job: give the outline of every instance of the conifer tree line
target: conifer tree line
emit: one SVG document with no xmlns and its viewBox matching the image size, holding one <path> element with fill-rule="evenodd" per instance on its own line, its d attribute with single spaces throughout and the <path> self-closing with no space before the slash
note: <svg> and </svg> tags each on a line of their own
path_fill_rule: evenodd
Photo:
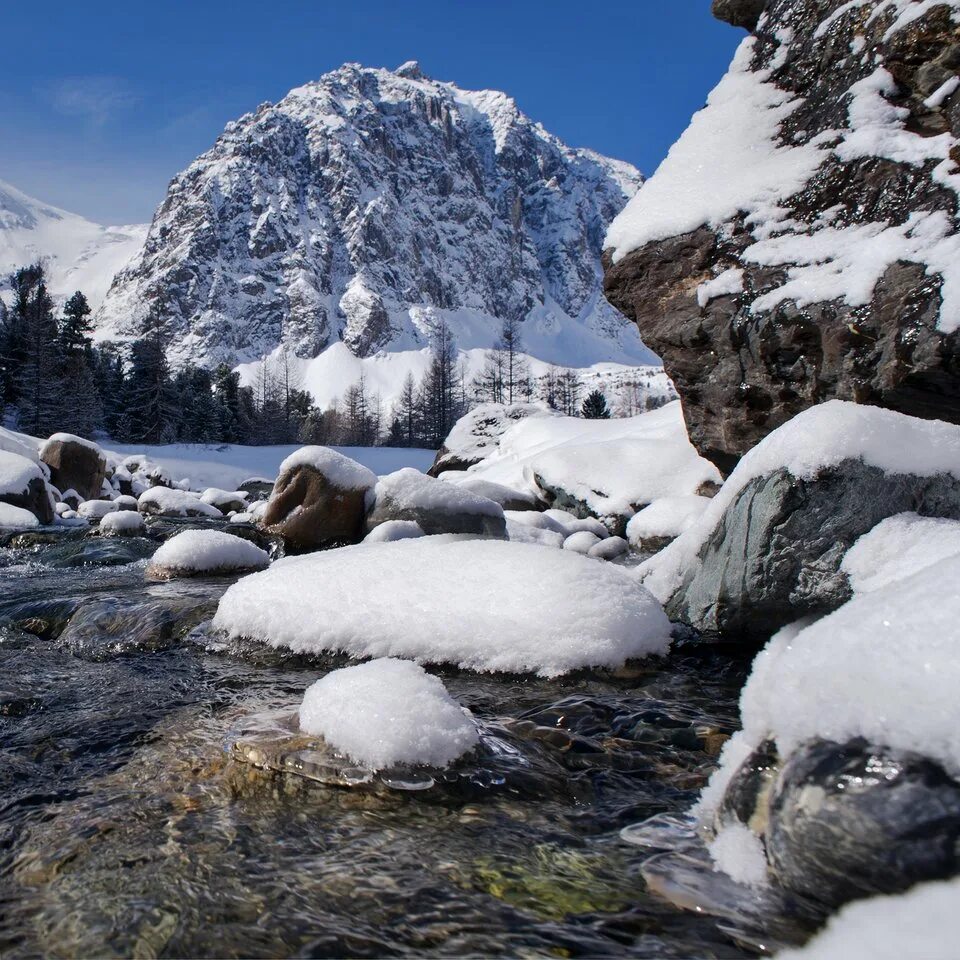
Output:
<svg viewBox="0 0 960 960">
<path fill-rule="evenodd" d="M 138 339 L 125 351 L 112 342 L 93 344 L 91 310 L 82 292 L 75 292 L 58 311 L 49 292 L 44 267 L 39 263 L 17 270 L 10 278 L 11 305 L 0 302 L 0 416 L 25 432 L 42 437 L 60 430 L 88 437 L 103 434 L 120 443 L 198 443 L 368 445 L 439 447 L 458 418 L 481 402 L 513 403 L 538 401 L 569 416 L 610 416 L 603 394 L 595 390 L 581 403 L 582 384 L 576 371 L 550 368 L 545 376 L 533 377 L 524 354 L 519 321 L 508 321 L 479 374 L 470 379 L 448 326 L 440 321 L 432 332 L 428 366 L 419 383 L 408 373 L 398 399 L 387 410 L 378 394 L 369 388 L 363 376 L 327 409 L 319 409 L 301 383 L 296 364 L 284 350 L 262 359 L 253 385 L 241 386 L 239 374 L 222 364 L 212 370 L 188 364 L 172 371 L 166 356 L 170 333 L 163 302 L 155 302 L 142 325 Z M 643 406 L 642 389 L 632 384 L 638 399 L 629 402 Z"/>
</svg>

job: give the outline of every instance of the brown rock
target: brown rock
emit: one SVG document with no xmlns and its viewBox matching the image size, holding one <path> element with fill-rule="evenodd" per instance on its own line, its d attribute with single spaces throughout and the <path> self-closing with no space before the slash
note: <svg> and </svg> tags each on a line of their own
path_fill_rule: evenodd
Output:
<svg viewBox="0 0 960 960">
<path fill-rule="evenodd" d="M 106 473 L 106 460 L 97 447 L 77 437 L 67 434 L 54 434 L 43 446 L 40 452 L 40 458 L 50 469 L 52 483 L 62 491 L 75 490 L 83 500 L 88 500 L 100 497 Z"/>
<path fill-rule="evenodd" d="M 750 31 L 754 30 L 767 4 L 767 0 L 713 0 L 712 7 L 713 16 L 734 26 L 742 27 Z"/>
<path fill-rule="evenodd" d="M 335 486 L 316 468 L 308 465 L 298 465 L 277 478 L 273 493 L 260 521 L 261 528 L 282 537 L 288 549 L 294 552 L 306 552 L 337 543 L 355 542 L 361 539 L 364 531 L 366 489 L 343 490 Z"/>
</svg>

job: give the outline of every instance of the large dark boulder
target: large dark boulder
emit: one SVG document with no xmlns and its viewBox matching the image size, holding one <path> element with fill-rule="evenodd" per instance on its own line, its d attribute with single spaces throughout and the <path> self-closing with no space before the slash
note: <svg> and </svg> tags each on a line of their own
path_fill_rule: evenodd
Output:
<svg viewBox="0 0 960 960">
<path fill-rule="evenodd" d="M 53 523 L 54 517 L 54 508 L 45 481 L 40 477 L 33 477 L 27 484 L 26 489 L 22 492 L 14 492 L 0 493 L 0 502 L 4 502 L 28 511 L 34 514 L 41 524 L 47 525 Z"/>
<path fill-rule="evenodd" d="M 605 252 L 605 293 L 610 302 L 635 321 L 646 343 L 658 353 L 681 396 L 693 445 L 726 472 L 764 436 L 807 407 L 834 397 L 883 406 L 920 417 L 960 422 L 960 340 L 943 283 L 952 258 L 932 253 L 935 240 L 899 243 L 900 254 L 886 256 L 861 297 L 846 298 L 819 285 L 800 284 L 806 295 L 760 300 L 786 285 L 803 265 L 795 246 L 828 229 L 847 232 L 829 256 L 820 252 L 811 261 L 831 260 L 851 292 L 858 269 L 880 250 L 867 240 L 886 229 L 905 237 L 911 217 L 925 216 L 924 226 L 955 234 L 959 211 L 957 194 L 944 179 L 960 159 L 960 90 L 944 93 L 942 87 L 960 69 L 960 30 L 947 4 L 933 5 L 912 21 L 897 24 L 898 7 L 843 5 L 838 0 L 716 0 L 715 10 L 722 18 L 757 32 L 738 56 L 753 79 L 789 99 L 775 136 L 758 151 L 757 169 L 765 149 L 816 151 L 815 169 L 798 190 L 793 183 L 775 199 L 776 215 L 745 191 L 739 209 L 721 222 L 701 222 L 626 250 L 622 244 Z M 749 142 L 758 115 L 745 109 L 713 140 L 696 127 L 695 142 L 704 155 L 697 174 L 692 163 L 676 183 L 667 163 L 638 195 L 665 183 L 677 197 L 737 193 L 752 178 L 721 155 L 724 142 Z M 729 270 L 742 270 L 741 289 L 709 296 L 699 287 Z M 851 107 L 857 97 L 862 107 L 903 111 L 882 120 L 851 122 Z M 888 137 L 908 137 L 899 153 Z"/>
<path fill-rule="evenodd" d="M 50 468 L 50 481 L 62 491 L 75 490 L 84 501 L 101 497 L 107 466 L 105 457 L 97 445 L 71 434 L 59 433 L 50 437 L 43 445 L 40 451 L 40 459 Z"/>
<path fill-rule="evenodd" d="M 327 454 L 338 459 L 332 464 L 340 469 L 324 469 L 322 458 L 313 463 L 303 461 L 290 464 L 281 470 L 268 503 L 260 519 L 260 528 L 281 538 L 290 552 L 305 552 L 336 544 L 357 542 L 363 537 L 367 492 L 375 485 L 376 477 L 360 465 L 331 451 Z M 352 465 L 345 470 L 340 461 Z"/>
<path fill-rule="evenodd" d="M 909 510 L 923 515 L 960 519 L 960 481 L 948 473 L 929 477 L 888 474 L 859 460 L 846 460 L 822 470 L 812 479 L 800 479 L 783 469 L 750 480 L 738 494 L 700 550 L 698 561 L 687 570 L 681 586 L 665 604 L 668 614 L 703 631 L 762 642 L 780 628 L 805 616 L 824 614 L 836 609 L 852 595 L 847 577 L 839 568 L 844 555 L 857 539 L 887 517 Z"/>
</svg>

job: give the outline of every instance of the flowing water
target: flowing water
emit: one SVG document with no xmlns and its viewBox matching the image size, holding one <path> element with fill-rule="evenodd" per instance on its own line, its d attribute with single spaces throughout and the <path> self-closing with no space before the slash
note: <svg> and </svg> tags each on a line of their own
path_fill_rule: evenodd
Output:
<svg viewBox="0 0 960 960">
<path fill-rule="evenodd" d="M 621 840 L 620 829 L 649 817 L 684 813 L 713 768 L 722 742 L 737 726 L 736 701 L 750 662 L 744 656 L 690 647 L 615 675 L 586 673 L 555 680 L 438 670 L 450 690 L 482 723 L 482 750 L 445 773 L 391 771 L 377 777 L 351 769 L 296 733 L 293 715 L 307 685 L 344 661 L 288 655 L 249 644 L 226 643 L 208 627 L 227 580 L 144 581 L 145 560 L 175 524 L 154 523 L 150 539 L 107 540 L 79 532 L 14 539 L 0 553 L 0 952 L 4 958 L 43 956 L 534 956 L 739 957 L 752 956 L 708 916 L 679 910 L 648 888 L 642 870 L 654 852 Z"/>
</svg>

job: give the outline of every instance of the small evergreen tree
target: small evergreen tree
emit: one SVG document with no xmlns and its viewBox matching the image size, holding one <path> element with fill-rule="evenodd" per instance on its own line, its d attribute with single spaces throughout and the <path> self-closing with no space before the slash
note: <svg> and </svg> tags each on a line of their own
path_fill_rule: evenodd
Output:
<svg viewBox="0 0 960 960">
<path fill-rule="evenodd" d="M 60 324 L 60 339 L 65 353 L 84 352 L 90 349 L 90 337 L 93 327 L 91 319 L 91 309 L 82 291 L 76 291 L 67 301 L 63 309 L 63 317 Z"/>
<path fill-rule="evenodd" d="M 610 419 L 610 413 L 603 393 L 599 390 L 595 388 L 585 399 L 581 408 L 581 415 L 586 419 Z"/>
</svg>

